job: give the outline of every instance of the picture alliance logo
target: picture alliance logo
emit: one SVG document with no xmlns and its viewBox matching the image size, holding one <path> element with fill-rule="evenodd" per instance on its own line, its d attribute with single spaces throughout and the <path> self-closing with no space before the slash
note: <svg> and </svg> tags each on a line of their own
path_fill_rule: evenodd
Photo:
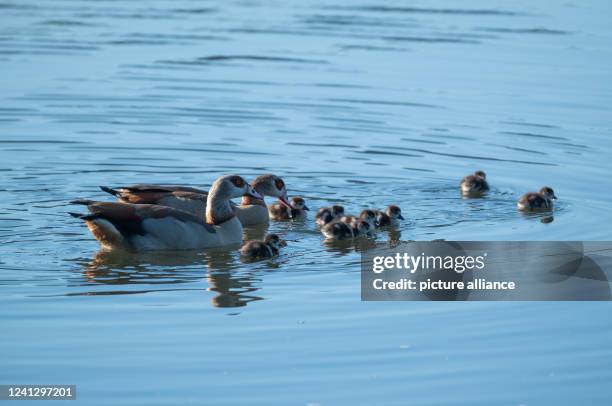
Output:
<svg viewBox="0 0 612 406">
<path fill-rule="evenodd" d="M 390 256 L 374 256 L 372 263 L 372 271 L 377 274 L 392 270 L 403 270 L 413 274 L 419 271 L 435 271 L 444 270 L 453 271 L 460 274 L 466 271 L 475 270 L 483 270 L 485 267 L 486 252 L 481 255 L 476 256 L 468 255 L 463 256 L 459 255 L 455 256 L 427 255 L 424 252 L 417 256 L 406 253 L 396 253 Z"/>
</svg>

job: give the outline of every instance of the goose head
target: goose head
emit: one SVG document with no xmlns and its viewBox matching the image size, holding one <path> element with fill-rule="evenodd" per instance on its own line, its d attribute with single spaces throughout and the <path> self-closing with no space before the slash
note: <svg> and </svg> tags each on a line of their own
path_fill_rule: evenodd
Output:
<svg viewBox="0 0 612 406">
<path fill-rule="evenodd" d="M 370 233 L 373 229 L 374 228 L 368 221 L 364 220 L 358 220 L 355 226 L 356 235 L 369 235 Z"/>
<path fill-rule="evenodd" d="M 228 175 L 218 178 L 212 185 L 210 191 L 209 196 L 214 195 L 228 200 L 242 196 L 250 196 L 259 199 L 263 199 L 262 195 L 239 175 Z"/>
<path fill-rule="evenodd" d="M 345 213 L 344 207 L 340 205 L 335 205 L 331 206 L 331 215 L 334 217 L 332 218 L 337 218 L 342 217 Z"/>
<path fill-rule="evenodd" d="M 289 200 L 288 200 L 286 187 L 284 181 L 278 176 L 271 174 L 266 174 L 257 177 L 252 183 L 253 186 L 257 192 L 264 196 L 274 197 L 278 198 L 279 202 L 289 208 L 295 208 Z"/>
<path fill-rule="evenodd" d="M 368 223 L 372 229 L 373 228 L 377 225 L 378 222 L 376 213 L 374 210 L 367 209 L 363 210 L 362 210 L 359 216 L 359 219 L 364 221 Z"/>
<path fill-rule="evenodd" d="M 281 246 L 282 247 L 288 246 L 287 245 L 286 241 L 281 239 L 278 235 L 274 234 L 268 234 L 265 238 L 264 242 L 268 245 L 276 250 L 280 250 Z"/>
<path fill-rule="evenodd" d="M 541 188 L 539 192 L 541 195 L 547 199 L 552 200 L 556 200 L 557 198 L 552 188 L 548 187 L 549 186 L 545 186 Z"/>
<path fill-rule="evenodd" d="M 292 207 L 298 210 L 303 210 L 308 211 L 309 209 L 306 205 L 304 199 L 300 197 L 293 197 L 291 200 Z"/>
<path fill-rule="evenodd" d="M 401 213 L 401 208 L 395 205 L 389 205 L 385 211 L 386 214 L 390 217 L 392 221 L 395 221 L 404 220 L 404 218 Z"/>
<path fill-rule="evenodd" d="M 486 179 L 486 173 L 483 171 L 481 170 L 477 170 L 479 171 L 474 172 L 474 176 L 481 177 L 482 179 Z"/>
<path fill-rule="evenodd" d="M 258 199 L 263 199 L 263 196 L 258 192 L 247 182 L 241 176 L 235 175 L 227 175 L 219 178 L 212 184 L 208 195 L 206 209 L 206 222 L 210 224 L 218 225 L 227 221 L 235 216 L 235 212 L 230 203 L 230 199 L 242 196 L 249 196 Z"/>
</svg>

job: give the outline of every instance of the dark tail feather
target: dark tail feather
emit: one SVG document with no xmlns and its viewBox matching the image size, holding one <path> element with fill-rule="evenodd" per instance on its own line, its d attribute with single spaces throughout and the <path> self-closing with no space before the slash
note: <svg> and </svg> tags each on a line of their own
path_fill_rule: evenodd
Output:
<svg viewBox="0 0 612 406">
<path fill-rule="evenodd" d="M 103 186 L 99 186 L 101 190 L 110 194 L 114 196 L 120 195 L 118 191 L 113 189 L 109 187 Z"/>
<path fill-rule="evenodd" d="M 86 199 L 75 199 L 77 200 L 70 201 L 70 204 L 89 205 L 95 202 L 94 201 Z"/>
<path fill-rule="evenodd" d="M 100 217 L 94 214 L 86 214 L 71 212 L 69 212 L 67 213 L 73 217 L 86 221 L 95 220 L 93 219 L 100 218 Z"/>
</svg>

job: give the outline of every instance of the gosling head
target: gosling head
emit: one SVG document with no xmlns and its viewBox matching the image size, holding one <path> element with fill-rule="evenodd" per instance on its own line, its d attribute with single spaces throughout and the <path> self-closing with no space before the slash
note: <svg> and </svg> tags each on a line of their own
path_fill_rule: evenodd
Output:
<svg viewBox="0 0 612 406">
<path fill-rule="evenodd" d="M 285 184 L 283 180 L 279 177 L 275 175 L 271 174 L 266 174 L 257 177 L 252 183 L 254 188 L 262 195 L 265 196 L 275 197 L 279 199 L 280 203 L 290 208 L 294 208 L 287 198 L 287 192 Z"/>
<path fill-rule="evenodd" d="M 375 227 L 368 222 L 364 220 L 358 220 L 355 226 L 356 231 L 356 235 L 369 235 L 370 233 L 374 228 Z"/>
<path fill-rule="evenodd" d="M 319 210 L 315 217 L 318 225 L 322 226 L 329 223 L 338 218 L 342 217 L 344 214 L 344 210 L 343 206 L 338 205 L 334 205 L 330 207 L 324 207 Z"/>
<path fill-rule="evenodd" d="M 268 234 L 265 238 L 264 242 L 268 245 L 276 250 L 280 250 L 281 246 L 282 247 L 288 246 L 287 245 L 286 241 L 281 239 L 277 234 Z"/>
<path fill-rule="evenodd" d="M 378 222 L 376 213 L 374 210 L 367 209 L 363 210 L 362 210 L 359 216 L 359 219 L 364 221 L 367 222 L 373 229 L 377 224 Z"/>
<path fill-rule="evenodd" d="M 304 210 L 308 211 L 309 209 L 306 205 L 304 199 L 300 197 L 293 197 L 291 200 L 291 205 L 292 205 L 294 209 L 300 210 Z"/>
<path fill-rule="evenodd" d="M 545 186 L 540 189 L 539 193 L 544 197 L 551 200 L 556 200 L 557 198 L 555 194 L 553 189 L 547 186 Z"/>
<path fill-rule="evenodd" d="M 484 171 L 480 170 L 475 172 L 474 171 L 474 175 L 483 178 L 481 179 L 486 179 L 486 173 Z"/>
<path fill-rule="evenodd" d="M 331 206 L 331 213 L 333 217 L 334 218 L 338 218 L 344 215 L 345 211 L 343 206 L 339 205 L 335 205 Z"/>
<path fill-rule="evenodd" d="M 391 219 L 393 221 L 399 222 L 399 220 L 404 220 L 404 218 L 401 213 L 401 208 L 396 205 L 389 205 L 385 211 L 385 212 Z"/>
</svg>

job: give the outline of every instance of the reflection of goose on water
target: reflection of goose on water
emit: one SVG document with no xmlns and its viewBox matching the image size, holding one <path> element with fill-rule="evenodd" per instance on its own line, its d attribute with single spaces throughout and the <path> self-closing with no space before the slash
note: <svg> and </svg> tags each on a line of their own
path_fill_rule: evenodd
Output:
<svg viewBox="0 0 612 406">
<path fill-rule="evenodd" d="M 89 295 L 133 294 L 175 290 L 204 290 L 217 293 L 210 301 L 216 307 L 241 307 L 252 301 L 264 299 L 253 294 L 260 289 L 256 284 L 261 281 L 253 270 L 246 271 L 235 269 L 239 263 L 234 251 L 222 248 L 215 248 L 203 252 L 195 251 L 174 251 L 131 253 L 119 250 L 98 252 L 93 259 L 84 263 L 83 277 L 89 286 L 97 285 L 122 286 L 121 290 L 102 290 L 92 289 L 82 294 Z M 178 287 L 182 284 L 199 283 L 204 277 L 208 281 L 209 286 L 205 288 Z M 177 284 L 177 289 L 168 288 L 168 284 Z"/>
</svg>

